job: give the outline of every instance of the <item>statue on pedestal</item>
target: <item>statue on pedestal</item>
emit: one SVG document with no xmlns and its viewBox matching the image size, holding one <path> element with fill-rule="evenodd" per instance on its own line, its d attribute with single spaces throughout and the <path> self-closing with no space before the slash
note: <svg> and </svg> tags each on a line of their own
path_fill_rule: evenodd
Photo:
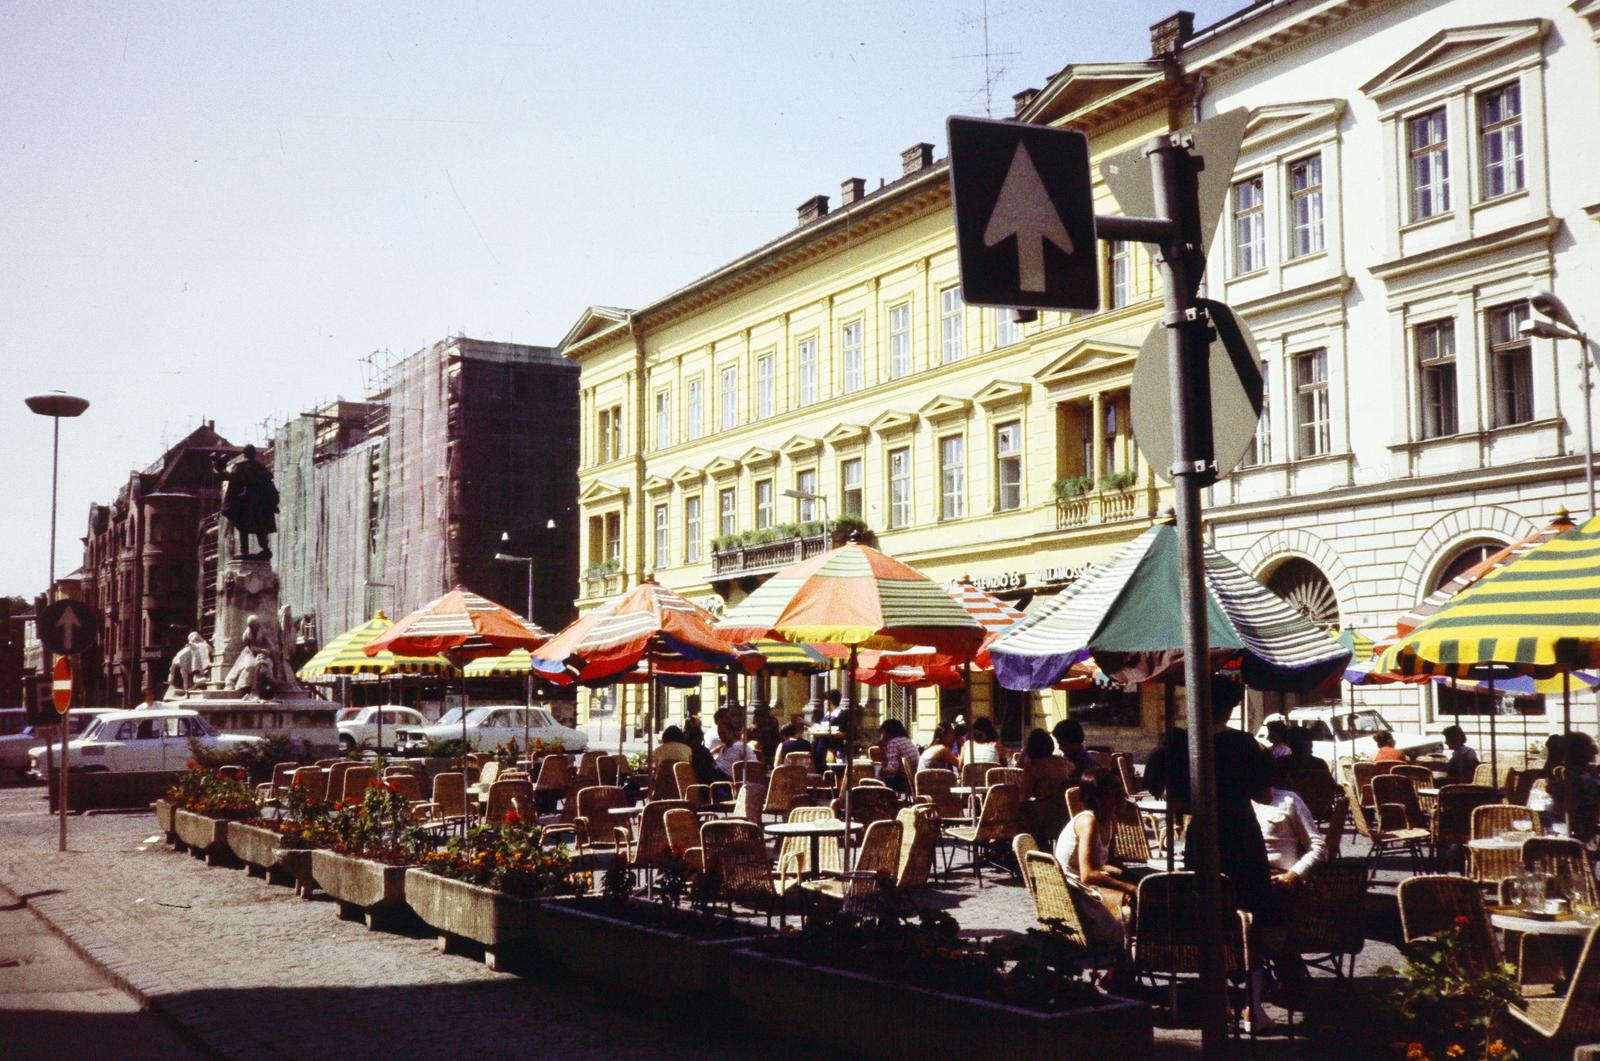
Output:
<svg viewBox="0 0 1600 1061">
<path fill-rule="evenodd" d="M 269 535 L 276 531 L 276 516 L 279 506 L 279 495 L 271 473 L 259 459 L 254 445 L 245 445 L 240 455 L 223 465 L 221 458 L 213 458 L 215 469 L 223 481 L 221 514 L 238 533 L 241 558 L 246 559 L 270 559 Z M 260 542 L 260 552 L 252 553 L 249 547 L 252 535 Z"/>
<path fill-rule="evenodd" d="M 241 648 L 224 681 L 225 689 L 245 692 L 247 696 L 265 701 L 271 693 L 298 689 L 292 674 L 288 669 L 287 662 L 270 632 L 256 615 L 247 618 L 241 637 Z"/>
<path fill-rule="evenodd" d="M 210 647 L 197 631 L 190 631 L 184 648 L 174 656 L 169 670 L 168 683 L 171 690 L 185 692 L 200 688 L 211 661 Z"/>
</svg>

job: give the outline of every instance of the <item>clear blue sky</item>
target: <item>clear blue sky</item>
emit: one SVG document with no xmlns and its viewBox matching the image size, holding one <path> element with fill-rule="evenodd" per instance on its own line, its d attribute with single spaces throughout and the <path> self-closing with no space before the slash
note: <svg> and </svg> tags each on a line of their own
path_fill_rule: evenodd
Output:
<svg viewBox="0 0 1600 1061">
<path fill-rule="evenodd" d="M 944 116 L 985 113 L 983 0 L 772 3 L 130 3 L 10 2 L 0 9 L 0 439 L 6 470 L 0 516 L 0 593 L 37 593 L 45 584 L 49 495 L 49 423 L 26 412 L 22 395 L 60 387 L 94 402 L 84 419 L 64 422 L 58 574 L 76 568 L 88 504 L 111 499 L 126 478 L 207 417 L 233 442 L 262 441 L 260 421 L 363 392 L 358 358 L 377 347 L 407 353 L 451 334 L 553 345 L 588 304 L 640 305 L 792 227 L 795 205 L 851 176 L 894 178 L 900 149 L 924 139 L 943 147 Z M 1174 0 L 989 0 L 993 113 L 1010 114 L 1010 96 L 1071 62 L 1145 58 L 1150 25 L 1179 6 Z M 1203 26 L 1242 4 L 1190 2 Z"/>
</svg>

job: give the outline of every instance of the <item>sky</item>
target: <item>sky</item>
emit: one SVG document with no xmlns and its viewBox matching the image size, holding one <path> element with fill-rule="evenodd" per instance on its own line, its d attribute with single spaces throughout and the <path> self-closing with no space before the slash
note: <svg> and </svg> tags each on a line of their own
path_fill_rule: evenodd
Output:
<svg viewBox="0 0 1600 1061">
<path fill-rule="evenodd" d="M 51 425 L 23 405 L 25 395 L 58 388 L 91 400 L 87 413 L 62 422 L 57 575 L 77 568 L 89 504 L 110 501 L 131 475 L 208 418 L 235 444 L 266 441 L 265 426 L 334 398 L 364 396 L 363 358 L 376 349 L 404 355 L 453 334 L 553 346 L 589 304 L 640 306 L 792 228 L 797 204 L 852 177 L 895 179 L 902 149 L 925 139 L 943 156 L 947 114 L 1010 116 L 1012 95 L 1071 63 L 1147 57 L 1149 25 L 1176 10 L 1177 0 L 1012 0 L 633 3 L 119 3 L 8 0 L 0 9 L 0 462 L 0 594 L 42 592 L 49 564 Z M 1243 3 L 1187 2 L 1203 27 Z"/>
</svg>

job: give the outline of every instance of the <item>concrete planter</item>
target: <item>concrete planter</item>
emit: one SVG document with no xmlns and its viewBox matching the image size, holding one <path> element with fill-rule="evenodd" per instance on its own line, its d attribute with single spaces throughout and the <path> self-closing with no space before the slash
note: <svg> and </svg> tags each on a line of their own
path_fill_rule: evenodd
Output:
<svg viewBox="0 0 1600 1061">
<path fill-rule="evenodd" d="M 296 894 L 309 899 L 317 888 L 312 868 L 314 849 L 298 848 L 294 849 L 276 848 L 274 852 L 275 862 L 269 878 L 274 874 L 288 876 L 294 885 Z"/>
<path fill-rule="evenodd" d="M 175 807 L 163 799 L 156 799 L 152 805 L 158 827 L 169 843 L 176 843 L 176 834 L 174 821 Z"/>
<path fill-rule="evenodd" d="M 219 858 L 230 854 L 228 843 L 228 827 L 231 823 L 225 819 L 216 819 L 178 808 L 174 814 L 174 830 L 181 846 L 186 847 L 197 857 L 203 857 L 208 864 L 216 864 Z"/>
<path fill-rule="evenodd" d="M 390 865 L 318 849 L 312 852 L 312 875 L 316 886 L 338 902 L 340 916 L 348 920 L 363 920 L 369 929 L 377 929 L 384 919 L 406 907 L 406 874 L 409 867 Z"/>
<path fill-rule="evenodd" d="M 924 1055 L 1005 1057 L 1017 1061 L 1060 1058 L 1066 1043 L 1091 1043 L 1098 1057 L 1147 1057 L 1153 1049 L 1152 1012 L 1147 1004 L 1111 996 L 1082 1009 L 1049 1014 L 961 996 L 954 996 L 860 974 L 770 956 L 742 948 L 731 955 L 731 993 L 762 1018 L 764 1026 L 785 1028 L 825 1045 L 866 1057 L 893 1058 Z M 885 1035 L 884 1014 L 908 1015 L 895 1022 L 892 1035 Z"/>
<path fill-rule="evenodd" d="M 267 876 L 276 864 L 278 847 L 281 837 L 275 830 L 238 821 L 228 823 L 228 846 L 236 857 L 245 864 L 251 876 Z"/>
<path fill-rule="evenodd" d="M 740 948 L 747 946 L 760 934 L 741 923 L 715 917 L 715 921 L 738 926 L 741 935 L 724 939 L 703 939 L 586 908 L 571 900 L 548 903 L 541 912 L 535 929 L 541 946 L 570 970 L 642 998 L 662 999 L 683 995 L 728 994 L 731 955 Z"/>
<path fill-rule="evenodd" d="M 421 919 L 437 931 L 440 950 L 446 953 L 458 953 L 461 939 L 483 944 L 486 964 L 490 969 L 499 969 L 510 952 L 529 944 L 534 940 L 535 923 L 541 909 L 552 901 L 547 898 L 519 898 L 500 891 L 437 875 L 414 867 L 406 875 L 406 901 Z"/>
</svg>

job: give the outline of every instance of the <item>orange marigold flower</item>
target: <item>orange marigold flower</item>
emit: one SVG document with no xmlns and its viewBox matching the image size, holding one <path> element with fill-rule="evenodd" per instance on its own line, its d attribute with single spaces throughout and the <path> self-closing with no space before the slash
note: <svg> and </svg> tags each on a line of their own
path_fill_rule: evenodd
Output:
<svg viewBox="0 0 1600 1061">
<path fill-rule="evenodd" d="M 1506 1044 L 1501 1040 L 1496 1040 L 1489 1044 L 1487 1051 L 1489 1057 L 1499 1057 L 1505 1054 L 1507 1050 Z"/>
<path fill-rule="evenodd" d="M 1464 1047 L 1459 1044 L 1451 1044 L 1446 1051 L 1446 1056 L 1452 1058 L 1461 1056 L 1465 1052 Z"/>
</svg>

